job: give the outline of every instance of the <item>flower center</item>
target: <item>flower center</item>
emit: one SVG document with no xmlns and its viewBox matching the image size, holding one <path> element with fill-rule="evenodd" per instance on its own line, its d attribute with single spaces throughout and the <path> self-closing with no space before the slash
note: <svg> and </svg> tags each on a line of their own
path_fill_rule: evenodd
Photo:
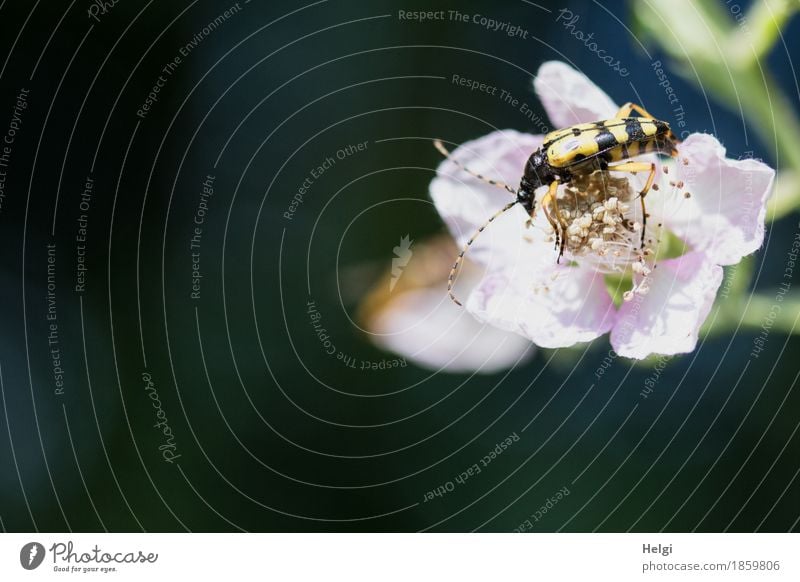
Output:
<svg viewBox="0 0 800 582">
<path fill-rule="evenodd" d="M 588 266 L 603 274 L 633 274 L 634 287 L 625 294 L 625 299 L 630 299 L 634 293 L 645 294 L 648 289 L 648 276 L 654 267 L 655 247 L 658 240 L 649 224 L 642 248 L 642 226 L 641 207 L 637 198 L 639 190 L 634 190 L 627 177 L 612 176 L 608 171 L 596 171 L 588 175 L 577 175 L 557 193 L 558 214 L 565 228 L 565 249 L 576 263 Z M 555 206 L 552 202 L 548 211 L 555 217 Z"/>
</svg>

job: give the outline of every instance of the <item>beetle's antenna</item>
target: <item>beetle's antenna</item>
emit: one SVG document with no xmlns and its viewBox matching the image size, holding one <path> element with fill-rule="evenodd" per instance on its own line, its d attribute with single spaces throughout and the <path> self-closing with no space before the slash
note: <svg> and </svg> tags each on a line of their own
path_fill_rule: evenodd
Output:
<svg viewBox="0 0 800 582">
<path fill-rule="evenodd" d="M 504 189 L 515 196 L 518 194 L 516 189 L 503 182 L 491 179 L 471 170 L 458 161 L 454 159 L 450 152 L 446 149 L 441 140 L 437 139 L 433 142 L 436 148 L 441 154 L 467 173 L 480 180 L 493 186 Z"/>
<path fill-rule="evenodd" d="M 448 293 L 452 301 L 461 307 L 462 304 L 455 296 L 452 291 L 455 276 L 459 266 L 463 260 L 464 255 L 468 249 L 481 232 L 492 222 L 501 215 L 517 204 L 517 202 L 515 201 L 506 205 L 487 220 L 473 235 L 466 243 L 458 255 L 451 269 L 448 279 Z"/>
</svg>

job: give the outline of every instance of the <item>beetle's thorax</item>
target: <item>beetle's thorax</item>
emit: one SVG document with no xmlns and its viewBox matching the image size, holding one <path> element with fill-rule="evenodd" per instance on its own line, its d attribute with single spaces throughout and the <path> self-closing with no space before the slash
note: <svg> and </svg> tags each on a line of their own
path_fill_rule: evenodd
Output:
<svg viewBox="0 0 800 582">
<path fill-rule="evenodd" d="M 544 149 L 540 148 L 532 153 L 526 164 L 523 179 L 533 190 L 543 185 L 549 185 L 555 178 L 553 169 L 548 162 L 546 153 Z"/>
</svg>

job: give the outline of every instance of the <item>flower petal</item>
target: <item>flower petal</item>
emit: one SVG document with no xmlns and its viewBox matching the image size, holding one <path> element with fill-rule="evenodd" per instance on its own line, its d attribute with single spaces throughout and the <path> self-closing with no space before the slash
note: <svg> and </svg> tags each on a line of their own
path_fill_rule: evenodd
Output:
<svg viewBox="0 0 800 582">
<path fill-rule="evenodd" d="M 534 88 L 546 111 L 554 129 L 562 128 L 577 124 L 613 118 L 619 109 L 608 95 L 581 73 L 561 61 L 549 61 L 541 64 L 534 82 Z"/>
<path fill-rule="evenodd" d="M 751 159 L 734 160 L 725 157 L 725 149 L 712 135 L 692 134 L 679 147 L 679 156 L 688 160 L 688 164 L 677 163 L 675 180 L 684 181 L 684 188 L 664 188 L 663 218 L 667 227 L 689 243 L 693 249 L 706 253 L 713 262 L 722 265 L 730 265 L 739 262 L 741 258 L 754 252 L 762 245 L 765 231 L 766 203 L 772 191 L 775 171 L 764 163 Z M 684 192 L 690 192 L 690 198 L 684 198 Z"/>
<path fill-rule="evenodd" d="M 518 333 L 528 338 L 541 347 L 550 348 L 568 347 L 580 342 L 588 342 L 609 331 L 615 320 L 615 310 L 611 299 L 605 287 L 603 276 L 589 270 L 552 264 L 549 269 L 534 265 L 522 264 L 510 269 L 494 271 L 484 278 L 469 298 L 465 308 L 479 319 L 506 330 Z"/>
<path fill-rule="evenodd" d="M 503 189 L 492 186 L 468 174 L 450 159 L 445 159 L 438 168 L 437 176 L 431 183 L 430 194 L 437 209 L 460 247 L 496 212 L 514 199 L 513 195 Z M 470 169 L 487 177 L 505 182 L 513 187 L 518 185 L 528 158 L 533 151 L 541 145 L 542 138 L 509 130 L 497 131 L 475 140 L 464 143 L 452 153 L 452 157 Z M 495 221 L 476 241 L 470 248 L 470 259 L 488 265 L 493 257 L 507 261 L 517 260 L 521 246 L 529 246 L 525 241 L 527 215 L 521 206 L 515 206 Z"/>
<path fill-rule="evenodd" d="M 723 277 L 723 269 L 701 252 L 691 252 L 678 258 L 660 262 L 650 277 L 650 291 L 645 295 L 635 295 L 631 301 L 624 302 L 619 311 L 618 318 L 610 337 L 613 348 L 619 355 L 630 358 L 643 359 L 653 353 L 668 355 L 691 352 L 696 346 L 699 330 L 708 315 Z"/>
<path fill-rule="evenodd" d="M 371 327 L 373 341 L 382 347 L 405 357 L 423 367 L 455 373 L 473 372 L 492 373 L 509 368 L 529 358 L 535 353 L 535 349 L 527 339 L 481 323 L 450 301 L 443 288 L 421 288 L 405 292 L 394 298 L 384 311 L 376 317 Z"/>
</svg>

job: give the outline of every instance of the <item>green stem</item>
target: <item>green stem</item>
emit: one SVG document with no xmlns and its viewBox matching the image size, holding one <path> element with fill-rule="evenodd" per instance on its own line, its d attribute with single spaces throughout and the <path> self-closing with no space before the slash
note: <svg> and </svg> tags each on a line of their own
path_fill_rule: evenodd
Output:
<svg viewBox="0 0 800 582">
<path fill-rule="evenodd" d="M 788 334 L 800 334 L 800 326 L 798 320 L 800 316 L 800 294 L 795 293 L 783 295 L 767 296 L 760 294 L 751 295 L 748 309 L 741 314 L 741 323 L 743 327 L 755 330 L 763 330 L 778 331 Z"/>
<path fill-rule="evenodd" d="M 720 311 L 712 326 L 712 319 L 708 318 L 705 322 L 701 331 L 702 335 L 719 335 L 736 330 L 745 302 L 743 298 L 749 289 L 756 261 L 752 255 L 743 258 L 739 263 L 725 268 L 725 276 L 717 294 L 716 305 Z"/>
<path fill-rule="evenodd" d="M 773 203 L 769 218 L 779 218 L 800 207 L 800 183 L 796 178 L 800 173 L 800 150 L 797 146 L 800 124 L 794 105 L 785 95 L 766 69 L 765 59 L 779 37 L 779 33 L 793 15 L 800 10 L 800 0 L 756 0 L 743 18 L 737 18 L 732 5 L 714 0 L 650 0 L 646 2 L 635 2 L 633 8 L 639 24 L 650 38 L 659 44 L 674 60 L 674 69 L 691 82 L 702 84 L 710 95 L 744 118 L 745 123 L 757 134 L 782 174 L 789 169 L 793 171 L 780 179 L 782 190 Z M 663 33 L 666 27 L 674 37 Z M 685 19 L 690 17 L 694 19 L 690 24 Z"/>
<path fill-rule="evenodd" d="M 694 65 L 697 75 L 684 67 L 678 69 L 684 77 L 697 82 L 699 77 L 711 95 L 734 112 L 742 116 L 747 127 L 753 129 L 779 168 L 789 167 L 800 173 L 800 150 L 797 146 L 796 136 L 800 134 L 800 122 L 793 106 L 766 70 L 762 71 L 758 62 L 743 65 L 732 59 L 728 62 L 729 71 L 722 72 L 717 62 L 695 60 Z"/>
<path fill-rule="evenodd" d="M 771 50 L 778 40 L 780 33 L 790 19 L 800 8 L 800 3 L 795 0 L 756 0 L 751 7 L 746 15 L 733 15 L 736 22 L 734 29 L 730 34 L 728 45 L 732 54 L 736 55 L 736 60 L 741 63 L 747 65 L 765 57 Z"/>
<path fill-rule="evenodd" d="M 800 122 L 792 105 L 766 71 L 762 72 L 757 63 L 738 71 L 737 77 L 743 81 L 745 86 L 739 88 L 745 119 L 757 133 L 772 155 L 779 168 L 785 167 L 783 163 L 800 173 L 800 150 L 797 146 L 796 136 L 800 134 Z"/>
<path fill-rule="evenodd" d="M 773 221 L 782 218 L 800 208 L 800 173 L 792 170 L 788 170 L 777 173 L 774 191 L 767 205 L 767 220 Z"/>
</svg>

